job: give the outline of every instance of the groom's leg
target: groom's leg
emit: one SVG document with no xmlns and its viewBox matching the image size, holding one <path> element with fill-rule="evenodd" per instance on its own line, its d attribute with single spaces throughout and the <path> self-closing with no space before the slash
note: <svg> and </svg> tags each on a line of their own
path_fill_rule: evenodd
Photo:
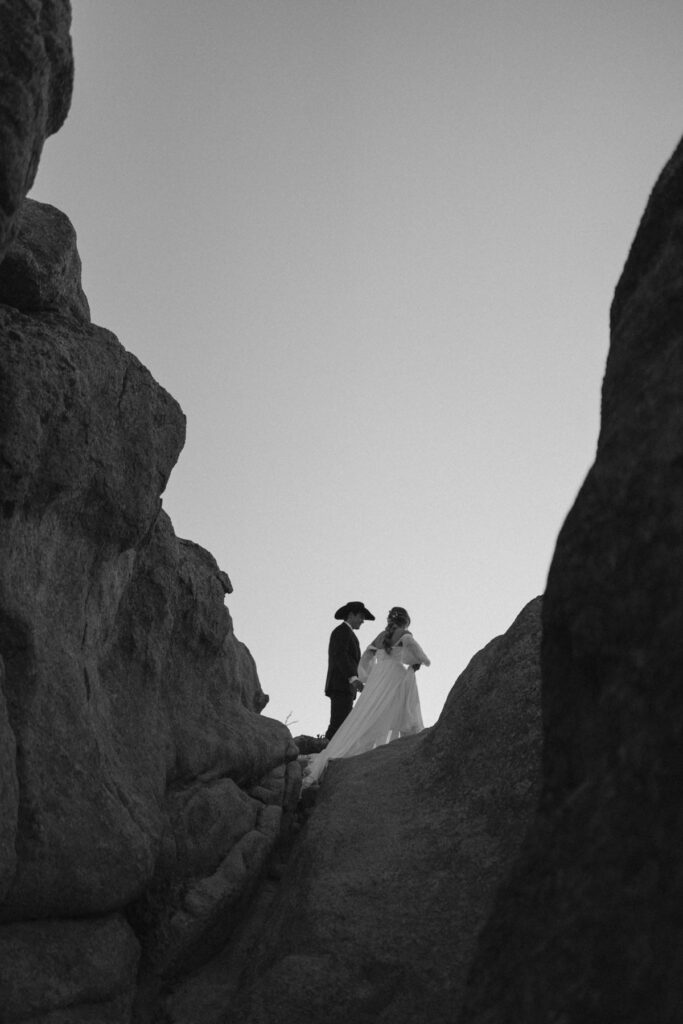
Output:
<svg viewBox="0 0 683 1024">
<path fill-rule="evenodd" d="M 331 708 L 330 722 L 325 735 L 328 740 L 332 738 L 352 709 L 353 705 L 353 695 L 349 692 L 348 694 L 342 693 L 334 693 L 330 694 Z"/>
</svg>

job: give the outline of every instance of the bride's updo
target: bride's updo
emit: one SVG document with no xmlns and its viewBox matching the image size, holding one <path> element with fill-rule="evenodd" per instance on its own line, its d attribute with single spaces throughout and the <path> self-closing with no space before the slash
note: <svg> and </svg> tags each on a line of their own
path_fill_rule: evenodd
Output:
<svg viewBox="0 0 683 1024">
<path fill-rule="evenodd" d="M 387 624 L 384 633 L 382 644 L 383 648 L 388 652 L 392 647 L 391 639 L 396 629 L 401 627 L 406 628 L 411 621 L 406 609 L 396 606 L 390 609 L 387 618 Z"/>
</svg>

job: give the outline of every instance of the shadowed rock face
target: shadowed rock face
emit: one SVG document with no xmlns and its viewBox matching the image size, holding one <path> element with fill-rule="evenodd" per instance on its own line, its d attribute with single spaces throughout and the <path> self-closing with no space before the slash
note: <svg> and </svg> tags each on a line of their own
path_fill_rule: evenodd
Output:
<svg viewBox="0 0 683 1024">
<path fill-rule="evenodd" d="M 78 940 L 96 947 L 102 921 L 123 910 L 141 942 L 146 991 L 209 952 L 230 933 L 235 913 L 258 879 L 278 836 L 284 805 L 296 798 L 287 764 L 298 754 L 286 727 L 259 714 L 266 702 L 249 650 L 235 638 L 224 597 L 231 584 L 209 553 L 192 542 L 177 539 L 159 498 L 184 441 L 185 420 L 177 404 L 111 333 L 93 325 L 67 299 L 82 294 L 77 272 L 66 289 L 45 286 L 56 300 L 50 312 L 0 305 L 0 650 L 3 668 L 0 707 L 3 771 L 0 793 L 0 946 L 24 948 L 25 921 L 33 921 L 31 934 L 40 947 L 40 920 L 48 921 L 45 943 L 68 942 L 76 918 L 84 918 Z M 112 931 L 107 991 L 113 1020 L 128 1020 L 133 992 L 113 992 L 117 979 L 132 983 L 131 958 L 139 943 L 121 915 Z M 28 277 L 42 262 L 41 282 L 61 281 L 60 267 L 77 265 L 51 242 L 32 258 L 41 220 L 62 225 L 62 214 L 31 204 L 32 227 L 10 249 L 24 252 Z M 47 1014 L 58 1011 L 54 974 L 61 962 L 50 955 L 35 982 L 34 1000 Z M 0 974 L 0 1003 L 14 991 L 11 977 Z M 69 1019 L 90 1019 L 85 1005 Z M 57 235 L 72 246 L 72 229 Z M 15 302 L 27 293 L 17 286 Z M 97 956 L 87 970 L 97 972 Z"/>
<path fill-rule="evenodd" d="M 67 115 L 71 100 L 73 81 L 73 60 L 70 34 L 71 10 L 69 0 L 0 0 L 0 162 L 0 261 L 14 233 L 16 219 L 24 199 L 34 181 L 44 141 L 61 127 Z"/>
<path fill-rule="evenodd" d="M 90 321 L 89 305 L 81 286 L 81 264 L 76 245 L 76 234 L 67 217 L 54 207 L 27 199 L 18 212 L 16 224 L 16 235 L 0 265 L 0 302 L 25 312 L 60 311 L 79 319 Z"/>
<path fill-rule="evenodd" d="M 131 1001 L 139 950 L 136 940 L 121 915 L 112 915 L 95 921 L 43 922 L 26 922 L 11 929 L 0 929 L 0 985 L 3 1020 L 44 1021 L 44 989 L 40 979 L 49 978 L 51 987 L 50 998 L 52 1011 L 48 1019 L 56 1024 L 106 1024 L 130 1019 Z"/>
<path fill-rule="evenodd" d="M 507 632 L 479 653 L 456 683 L 437 725 L 416 737 L 405 738 L 356 758 L 332 762 L 323 780 L 320 795 L 295 850 L 238 999 L 226 1016 L 240 1024 L 309 1024 L 441 1022 L 454 1021 L 478 932 L 488 915 L 496 888 L 517 852 L 538 796 L 540 777 L 540 598 L 530 603 Z"/>
<path fill-rule="evenodd" d="M 27 201 L 19 220 L 20 228 L 0 271 L 0 487 L 0 950 L 12 951 L 0 973 L 0 1003 L 7 1024 L 24 1018 L 28 1006 L 34 1021 L 129 1021 L 138 959 L 142 1014 L 164 981 L 209 955 L 233 930 L 296 802 L 300 780 L 295 748 L 286 727 L 259 714 L 267 703 L 250 652 L 236 639 L 223 597 L 232 590 L 229 578 L 200 545 L 177 539 L 159 498 L 184 441 L 185 419 L 177 404 L 112 334 L 90 323 L 73 228 L 55 208 Z"/>
<path fill-rule="evenodd" d="M 502 892 L 482 942 L 463 1019 L 468 1024 L 527 1022 L 677 1024 L 683 1017 L 683 985 L 680 908 L 683 897 L 683 627 L 683 147 L 678 147 L 652 193 L 614 297 L 611 319 L 611 343 L 603 389 L 602 423 L 596 459 L 559 537 L 544 604 L 543 697 L 545 728 L 544 788 L 541 809 L 511 881 Z"/>
<path fill-rule="evenodd" d="M 0 642 L 0 1015 L 6 1024 L 30 1018 L 36 1024 L 128 1024 L 135 1002 L 140 1021 L 164 980 L 205 957 L 230 934 L 295 804 L 300 780 L 296 749 L 285 726 L 259 715 L 266 703 L 249 650 L 236 639 L 224 598 L 232 589 L 228 576 L 198 544 L 177 539 L 160 498 L 185 439 L 185 419 L 178 405 L 111 333 L 90 323 L 73 227 L 59 210 L 23 199 L 32 182 L 44 138 L 59 127 L 68 110 L 72 72 L 68 3 L 55 0 L 0 0 Z"/>
<path fill-rule="evenodd" d="M 0 657 L 0 899 L 11 883 L 16 869 L 16 859 L 15 842 L 17 823 L 19 793 L 16 769 L 16 746 L 14 734 L 10 726 L 5 695 L 5 676 L 4 663 Z"/>
</svg>

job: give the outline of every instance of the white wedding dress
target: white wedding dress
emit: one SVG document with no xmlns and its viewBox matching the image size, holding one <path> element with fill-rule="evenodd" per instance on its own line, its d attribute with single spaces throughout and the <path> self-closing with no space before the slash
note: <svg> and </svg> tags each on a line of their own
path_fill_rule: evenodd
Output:
<svg viewBox="0 0 683 1024">
<path fill-rule="evenodd" d="M 303 781 L 303 786 L 309 786 L 319 781 L 330 759 L 352 757 L 403 736 L 419 733 L 424 727 L 413 665 L 430 665 L 429 659 L 410 632 L 405 632 L 388 652 L 381 648 L 368 647 L 360 660 L 358 675 L 365 685 L 352 710 L 330 741 L 326 748 L 311 760 Z"/>
</svg>

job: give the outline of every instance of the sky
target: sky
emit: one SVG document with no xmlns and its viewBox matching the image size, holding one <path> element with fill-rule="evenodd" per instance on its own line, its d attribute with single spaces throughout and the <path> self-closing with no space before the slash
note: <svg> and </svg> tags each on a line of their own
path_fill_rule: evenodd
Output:
<svg viewBox="0 0 683 1024">
<path fill-rule="evenodd" d="M 270 702 L 264 713 L 288 724 L 294 735 L 324 733 L 330 715 L 324 688 L 328 640 L 338 606 L 361 599 L 378 619 L 359 630 L 361 647 L 370 642 L 393 604 L 408 608 L 415 636 L 433 661 L 417 676 L 426 726 L 436 721 L 450 689 L 475 653 L 508 628 L 525 603 L 543 591 L 557 535 L 595 454 L 612 295 L 649 194 L 683 129 L 683 7 L 676 0 L 197 0 L 73 0 L 75 92 L 67 122 L 46 144 L 31 197 L 64 210 L 75 226 L 93 322 L 112 330 L 176 399 L 187 416 L 187 441 L 162 500 L 178 534 L 209 549 L 235 586 L 227 601 L 237 637 L 250 648 Z"/>
</svg>

